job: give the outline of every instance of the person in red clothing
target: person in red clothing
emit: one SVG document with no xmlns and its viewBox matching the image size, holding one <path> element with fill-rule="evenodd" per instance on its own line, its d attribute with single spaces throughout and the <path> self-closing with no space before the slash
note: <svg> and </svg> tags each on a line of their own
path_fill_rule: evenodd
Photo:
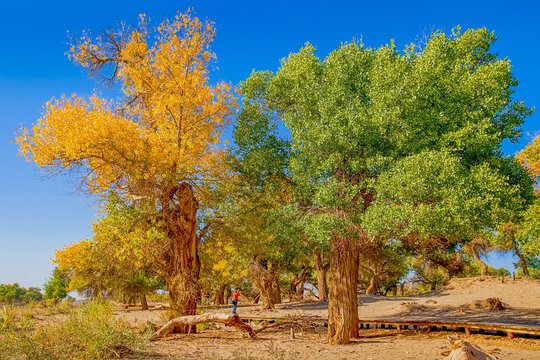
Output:
<svg viewBox="0 0 540 360">
<path fill-rule="evenodd" d="M 236 314 L 237 304 L 238 306 L 238 301 L 240 294 L 240 290 L 239 288 L 235 288 L 235 290 L 233 294 L 233 298 L 232 302 L 233 306 L 232 313 L 235 314 Z"/>
</svg>

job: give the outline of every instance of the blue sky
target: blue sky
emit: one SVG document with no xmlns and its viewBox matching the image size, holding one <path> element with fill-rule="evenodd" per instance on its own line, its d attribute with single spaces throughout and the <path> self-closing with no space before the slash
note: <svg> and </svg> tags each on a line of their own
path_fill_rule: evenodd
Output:
<svg viewBox="0 0 540 360">
<path fill-rule="evenodd" d="M 538 40 L 540 33 L 540 2 L 499 0 L 438 2 L 434 1 L 267 1 L 95 1 L 91 2 L 61 1 L 20 1 L 3 2 L 0 6 L 2 17 L 0 24 L 0 169 L 0 283 L 18 282 L 24 286 L 41 286 L 52 271 L 51 259 L 55 250 L 71 242 L 90 236 L 90 226 L 95 213 L 93 200 L 75 191 L 72 180 L 63 176 L 51 178 L 17 155 L 17 148 L 13 143 L 16 129 L 21 125 L 30 126 L 38 119 L 44 102 L 54 97 L 74 93 L 87 97 L 96 90 L 103 96 L 109 95 L 66 57 L 68 32 L 76 36 L 83 30 L 97 31 L 114 26 L 120 20 L 135 24 L 138 14 L 145 13 L 154 23 L 192 6 L 199 17 L 215 21 L 217 35 L 213 48 L 218 58 L 217 69 L 212 75 L 212 80 L 225 80 L 235 84 L 247 77 L 252 70 L 278 69 L 279 60 L 309 41 L 317 47 L 319 56 L 323 57 L 341 42 L 360 37 L 368 47 L 377 47 L 393 38 L 400 48 L 436 28 L 449 32 L 455 25 L 461 25 L 463 29 L 485 27 L 494 30 L 499 38 L 495 47 L 501 57 L 510 57 L 519 84 L 515 97 L 524 100 L 528 106 L 540 106 L 538 59 L 540 55 Z M 540 118 L 537 111 L 527 120 L 520 144 L 505 144 L 503 150 L 512 155 L 540 133 Z M 512 258 L 493 255 L 488 258 L 490 265 L 511 268 Z"/>
</svg>

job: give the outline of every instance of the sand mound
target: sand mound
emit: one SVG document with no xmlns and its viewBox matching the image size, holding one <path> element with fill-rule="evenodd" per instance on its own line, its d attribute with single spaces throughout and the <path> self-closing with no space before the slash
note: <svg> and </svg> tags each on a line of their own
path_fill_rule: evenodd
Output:
<svg viewBox="0 0 540 360">
<path fill-rule="evenodd" d="M 457 305 L 462 304 L 466 305 L 477 304 L 478 308 L 486 308 L 485 304 L 488 299 L 499 299 L 502 304 L 493 304 L 498 310 L 502 310 L 500 306 L 507 307 L 527 309 L 540 309 L 540 303 L 536 300 L 540 298 L 540 280 L 520 278 L 513 280 L 509 278 L 485 277 L 472 278 L 452 279 L 449 284 L 436 291 L 422 295 L 422 297 L 436 297 L 439 304 L 448 305 Z"/>
<path fill-rule="evenodd" d="M 412 314 L 419 314 L 425 312 L 429 310 L 428 306 L 423 305 L 419 304 L 416 302 L 404 302 L 398 306 L 395 310 L 397 312 L 406 312 Z"/>
</svg>

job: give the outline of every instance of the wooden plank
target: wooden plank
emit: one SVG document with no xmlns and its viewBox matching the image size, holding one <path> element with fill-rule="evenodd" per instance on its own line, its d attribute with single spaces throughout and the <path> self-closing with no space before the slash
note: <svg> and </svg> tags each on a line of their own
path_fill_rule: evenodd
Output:
<svg viewBox="0 0 540 360">
<path fill-rule="evenodd" d="M 477 329 L 479 334 L 483 334 L 487 330 L 498 331 L 500 335 L 505 332 L 508 337 L 512 338 L 519 334 L 540 335 L 540 326 L 526 326 L 511 324 L 504 324 L 498 323 L 494 324 L 461 322 L 440 321 L 422 320 L 391 320 L 361 319 L 359 322 L 360 327 L 365 329 L 374 328 L 378 325 L 390 326 L 394 326 L 399 330 L 421 326 L 427 327 L 428 331 L 435 331 L 438 327 L 444 331 L 448 328 L 464 328 L 466 333 L 470 334 L 471 329 Z M 294 319 L 285 318 L 258 316 L 241 316 L 242 321 L 269 321 L 292 320 Z M 320 320 L 325 321 L 322 317 Z"/>
<path fill-rule="evenodd" d="M 473 328 L 475 329 L 490 330 L 523 334 L 540 335 L 540 327 L 538 326 L 528 327 L 516 325 L 504 324 L 491 324 L 479 323 L 457 322 L 416 320 L 373 320 L 371 319 L 367 320 L 361 319 L 358 323 L 369 324 L 386 324 L 395 326 L 399 326 L 402 328 L 406 326 L 438 326 L 443 328 L 448 327 L 462 328 L 469 329 Z"/>
</svg>

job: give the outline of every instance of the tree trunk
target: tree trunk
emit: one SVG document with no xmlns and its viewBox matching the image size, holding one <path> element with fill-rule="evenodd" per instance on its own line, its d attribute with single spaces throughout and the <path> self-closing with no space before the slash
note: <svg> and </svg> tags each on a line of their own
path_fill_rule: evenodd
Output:
<svg viewBox="0 0 540 360">
<path fill-rule="evenodd" d="M 145 291 L 140 291 L 140 295 L 141 309 L 144 310 L 148 310 L 148 306 L 146 296 Z"/>
<path fill-rule="evenodd" d="M 481 266 L 481 276 L 487 276 L 488 274 L 488 267 L 486 263 L 482 261 L 480 257 L 477 249 L 476 246 L 472 245 L 471 246 L 471 251 L 475 259 L 476 264 L 480 266 Z"/>
<path fill-rule="evenodd" d="M 374 275 L 372 275 L 371 279 L 370 277 L 370 282 L 368 287 L 365 292 L 367 294 L 368 294 L 372 295 L 376 293 L 377 287 L 376 280 L 376 276 Z"/>
<path fill-rule="evenodd" d="M 299 283 L 298 276 L 296 273 L 293 273 L 290 286 L 289 293 L 289 301 L 293 301 L 296 300 L 296 295 L 298 283 Z"/>
<path fill-rule="evenodd" d="M 303 281 L 301 282 L 300 282 L 296 290 L 296 298 L 298 301 L 302 301 L 304 298 L 304 288 L 305 282 Z"/>
<path fill-rule="evenodd" d="M 304 299 L 304 287 L 306 279 L 309 273 L 309 269 L 305 268 L 302 273 L 299 279 L 299 281 L 296 290 L 296 299 L 300 301 Z"/>
<path fill-rule="evenodd" d="M 522 269 L 524 276 L 528 277 L 530 276 L 525 258 L 521 253 L 522 252 L 517 251 L 516 254 L 519 258 L 520 259 L 518 263 L 520 264 L 520 266 Z"/>
<path fill-rule="evenodd" d="M 256 284 L 257 287 L 260 291 L 261 298 L 263 309 L 273 309 L 275 308 L 275 304 L 271 295 L 272 281 L 265 276 L 260 276 Z"/>
<path fill-rule="evenodd" d="M 196 216 L 199 205 L 189 184 L 183 183 L 172 187 L 166 195 L 169 207 L 162 210 L 166 218 L 167 234 L 170 246 L 165 256 L 168 266 L 166 280 L 170 298 L 170 312 L 172 317 L 196 314 L 197 299 L 201 291 L 198 283 L 200 267 L 200 261 L 198 255 L 198 244 L 199 240 L 196 233 Z M 189 325 L 179 325 L 174 331 L 180 333 L 189 333 Z M 195 325 L 190 331 L 195 333 Z"/>
<path fill-rule="evenodd" d="M 291 282 L 290 290 L 289 291 L 289 295 L 290 301 L 298 301 L 303 300 L 304 289 L 305 281 L 309 272 L 308 273 L 308 269 L 304 269 L 299 277 L 298 274 L 294 273 Z"/>
<path fill-rule="evenodd" d="M 527 265 L 527 262 L 525 258 L 519 249 L 515 241 L 512 241 L 514 249 L 515 254 L 518 256 L 519 260 L 518 262 L 523 272 L 524 276 L 528 277 L 530 276 Z"/>
<path fill-rule="evenodd" d="M 227 285 L 220 285 L 216 291 L 214 297 L 214 301 L 215 305 L 224 305 L 225 303 L 225 289 Z"/>
<path fill-rule="evenodd" d="M 263 260 L 254 260 L 251 264 L 251 270 L 254 281 L 254 285 L 258 288 L 260 292 L 263 309 L 274 309 L 276 304 L 281 302 L 281 297 L 279 283 L 279 278 L 274 269 L 272 267 L 269 271 L 267 262 Z"/>
<path fill-rule="evenodd" d="M 272 281 L 270 291 L 270 295 L 272 298 L 272 302 L 275 304 L 282 304 L 281 291 L 279 282 L 279 278 L 276 273 L 272 273 Z"/>
<path fill-rule="evenodd" d="M 343 239 L 332 235 L 330 254 L 329 295 L 328 320 L 328 344 L 345 344 L 349 343 L 351 337 L 358 337 L 358 306 L 357 293 L 359 257 L 358 243 L 356 239 Z"/>
<path fill-rule="evenodd" d="M 229 302 L 231 295 L 231 290 L 229 286 L 227 284 L 225 291 L 225 304 L 229 304 Z"/>
<path fill-rule="evenodd" d="M 314 263 L 317 275 L 317 279 L 318 297 L 319 301 L 323 301 L 328 298 L 328 294 L 327 275 L 328 267 L 323 265 L 320 251 L 314 254 Z"/>
</svg>

